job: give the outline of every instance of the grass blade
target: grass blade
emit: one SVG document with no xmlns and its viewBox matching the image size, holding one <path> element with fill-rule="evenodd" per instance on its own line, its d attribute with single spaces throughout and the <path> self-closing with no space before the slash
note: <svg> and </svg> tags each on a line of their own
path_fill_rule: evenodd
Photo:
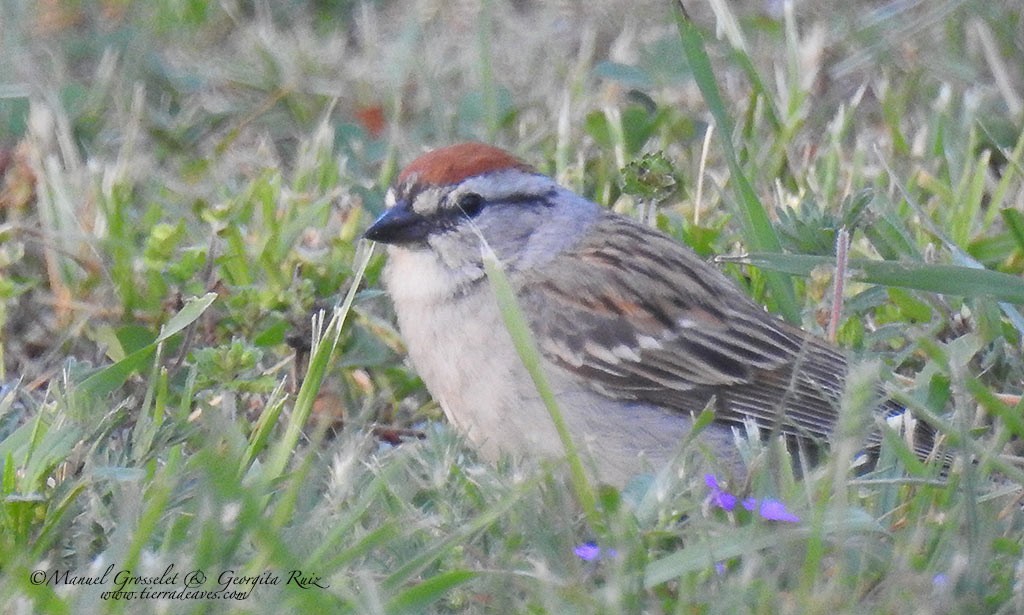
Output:
<svg viewBox="0 0 1024 615">
<path fill-rule="evenodd" d="M 484 260 L 485 271 L 490 281 L 505 323 L 517 351 L 550 415 L 565 451 L 575 492 L 592 526 L 596 530 L 603 526 L 597 507 L 597 499 L 588 479 L 577 449 L 541 366 L 541 359 L 528 325 L 515 297 L 514 292 L 497 259 L 496 255 L 488 250 Z"/>
<path fill-rule="evenodd" d="M 343 328 L 373 251 L 372 244 L 363 242 L 362 251 L 356 253 L 356 268 L 349 289 L 340 307 L 336 308 L 321 339 L 314 345 L 310 354 L 307 372 L 301 386 L 285 433 L 270 454 L 266 468 L 266 476 L 272 479 L 282 475 L 293 452 L 299 441 L 303 429 L 311 412 L 323 379 L 340 338 Z"/>
<path fill-rule="evenodd" d="M 735 149 L 731 141 L 734 127 L 716 82 L 710 60 L 704 47 L 703 37 L 696 26 L 680 11 L 676 11 L 676 20 L 686 57 L 698 86 L 719 129 L 716 132 L 729 167 L 736 193 L 739 215 L 747 240 L 755 251 L 777 252 L 781 250 L 779 239 L 761 202 L 742 169 Z M 772 294 L 773 306 L 790 322 L 799 322 L 799 313 L 792 282 L 780 273 L 768 272 L 765 277 Z"/>
<path fill-rule="evenodd" d="M 1016 276 L 990 270 L 964 266 L 857 259 L 850 259 L 849 266 L 850 279 L 861 282 L 900 287 L 957 296 L 987 296 L 1009 303 L 1024 304 L 1024 280 Z M 805 276 L 818 267 L 835 265 L 833 257 L 776 253 L 753 253 L 736 259 L 728 259 L 787 274 Z"/>
</svg>

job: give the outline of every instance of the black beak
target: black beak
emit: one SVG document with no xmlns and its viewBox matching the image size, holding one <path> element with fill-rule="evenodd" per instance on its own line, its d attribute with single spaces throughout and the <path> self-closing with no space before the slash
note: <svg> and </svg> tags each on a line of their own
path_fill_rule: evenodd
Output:
<svg viewBox="0 0 1024 615">
<path fill-rule="evenodd" d="M 400 201 L 383 213 L 365 232 L 363 236 L 367 239 L 378 242 L 389 244 L 404 244 L 424 242 L 430 230 L 427 218 L 412 211 L 407 201 Z"/>
</svg>

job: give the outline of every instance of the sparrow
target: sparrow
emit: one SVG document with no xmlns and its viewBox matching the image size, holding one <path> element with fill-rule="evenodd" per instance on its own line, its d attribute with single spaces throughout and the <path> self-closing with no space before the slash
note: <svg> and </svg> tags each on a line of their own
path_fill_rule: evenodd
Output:
<svg viewBox="0 0 1024 615">
<path fill-rule="evenodd" d="M 485 456 L 561 457 L 565 452 L 548 413 L 511 340 L 484 269 L 485 250 L 497 256 L 530 327 L 549 382 L 575 442 L 588 450 L 596 479 L 616 486 L 670 461 L 691 429 L 695 416 L 710 406 L 715 418 L 696 438 L 730 468 L 741 464 L 733 430 L 749 421 L 799 440 L 825 441 L 835 429 L 848 366 L 846 355 L 835 346 L 766 312 L 729 278 L 685 246 L 656 229 L 607 210 L 564 187 L 505 150 L 479 143 L 463 143 L 429 151 L 404 168 L 386 194 L 386 211 L 364 232 L 367 239 L 388 245 L 383 276 L 412 365 L 451 423 Z"/>
</svg>

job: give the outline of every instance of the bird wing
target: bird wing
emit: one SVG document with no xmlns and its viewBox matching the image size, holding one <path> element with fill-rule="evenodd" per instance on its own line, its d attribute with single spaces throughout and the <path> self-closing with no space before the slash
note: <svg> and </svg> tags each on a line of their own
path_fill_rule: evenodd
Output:
<svg viewBox="0 0 1024 615">
<path fill-rule="evenodd" d="M 750 300 L 731 280 L 672 239 L 625 218 L 609 214 L 599 219 L 587 236 L 548 265 L 524 273 L 517 291 L 543 355 L 606 396 L 647 402 L 685 412 L 698 412 L 715 396 L 717 419 L 737 423 L 751 417 L 763 426 L 796 435 L 828 436 L 834 427 L 847 367 L 844 354 L 828 344 L 774 317 Z"/>
</svg>

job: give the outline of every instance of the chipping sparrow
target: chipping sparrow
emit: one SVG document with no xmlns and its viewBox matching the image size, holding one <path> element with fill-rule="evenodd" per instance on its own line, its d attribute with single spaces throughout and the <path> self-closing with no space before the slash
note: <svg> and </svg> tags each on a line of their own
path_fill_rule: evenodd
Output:
<svg viewBox="0 0 1024 615">
<path fill-rule="evenodd" d="M 384 277 L 412 363 L 452 423 L 489 458 L 501 452 L 546 456 L 562 455 L 562 446 L 548 414 L 510 339 L 483 267 L 482 242 L 486 242 L 501 261 L 542 354 L 545 371 L 574 439 L 591 450 L 599 480 L 621 485 L 634 474 L 667 462 L 688 432 L 694 417 L 714 398 L 715 422 L 700 434 L 700 440 L 734 467 L 739 462 L 731 427 L 749 420 L 797 437 L 827 437 L 834 428 L 847 368 L 845 356 L 835 347 L 768 314 L 719 271 L 663 233 L 606 210 L 563 187 L 503 150 L 477 143 L 464 143 L 432 151 L 409 163 L 387 194 L 388 209 L 365 233 L 366 238 L 389 245 Z"/>
</svg>

